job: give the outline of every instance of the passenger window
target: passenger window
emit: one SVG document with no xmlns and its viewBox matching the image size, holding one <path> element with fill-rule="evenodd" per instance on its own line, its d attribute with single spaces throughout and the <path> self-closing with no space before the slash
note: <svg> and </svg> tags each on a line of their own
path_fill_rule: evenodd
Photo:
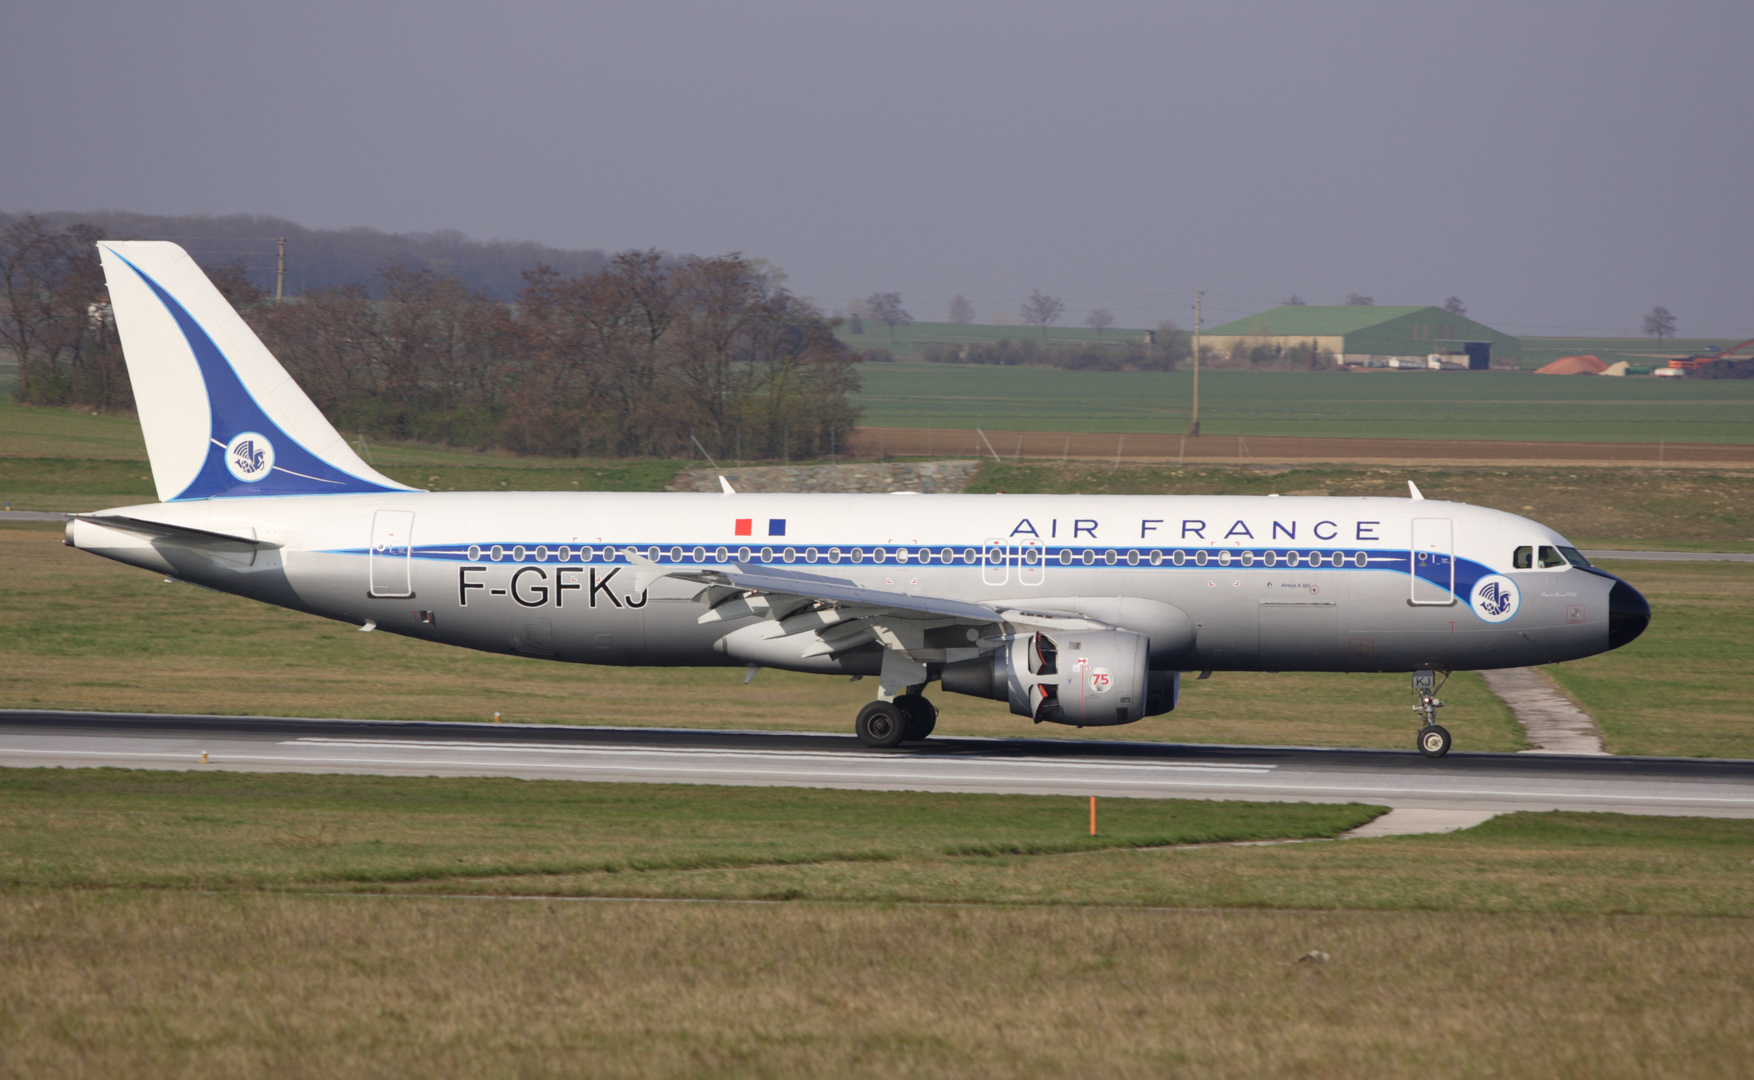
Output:
<svg viewBox="0 0 1754 1080">
<path fill-rule="evenodd" d="M 1539 555 L 1541 568 L 1549 568 L 1564 567 L 1568 565 L 1565 559 L 1555 547 L 1542 545 L 1539 550 Z"/>
<path fill-rule="evenodd" d="M 1513 569 L 1528 569 L 1532 568 L 1533 547 L 1525 545 L 1515 548 L 1513 555 Z"/>
</svg>

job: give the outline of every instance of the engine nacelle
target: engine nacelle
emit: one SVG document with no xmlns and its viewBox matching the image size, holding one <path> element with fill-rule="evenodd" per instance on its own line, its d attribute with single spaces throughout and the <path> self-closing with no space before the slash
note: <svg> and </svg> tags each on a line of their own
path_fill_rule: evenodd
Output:
<svg viewBox="0 0 1754 1080">
<path fill-rule="evenodd" d="M 1008 701 L 1013 712 L 1039 721 L 1084 726 L 1113 726 L 1174 710 L 1179 692 L 1179 672 L 1149 671 L 1150 642 L 1146 637 L 1126 630 L 1071 631 L 1052 636 L 1042 633 L 1020 635 L 988 657 L 945 665 L 941 682 L 946 691 Z"/>
</svg>

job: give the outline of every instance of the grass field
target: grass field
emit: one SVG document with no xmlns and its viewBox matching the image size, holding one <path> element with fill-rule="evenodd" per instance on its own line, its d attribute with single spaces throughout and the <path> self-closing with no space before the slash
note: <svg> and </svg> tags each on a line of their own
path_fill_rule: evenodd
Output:
<svg viewBox="0 0 1754 1080">
<path fill-rule="evenodd" d="M 11 571 L 0 583 L 0 652 L 15 661 L 0 669 L 0 701 L 9 707 L 488 721 L 498 711 L 507 721 L 847 732 L 858 709 L 872 698 L 870 683 L 766 670 L 746 686 L 742 667 L 646 670 L 631 678 L 627 669 L 565 664 L 481 653 L 377 633 L 189 586 L 166 584 L 159 577 L 64 547 L 55 526 L 0 525 L 0 563 Z M 1008 737 L 1160 739 L 1174 741 L 1403 747 L 1410 744 L 1412 730 L 1404 675 L 1228 674 L 1185 684 L 1182 706 L 1172 715 L 1124 728 L 1083 729 L 1027 723 L 997 701 L 938 694 L 941 733 Z M 1474 675 L 1452 679 L 1446 722 L 1469 750 L 1518 750 L 1526 745 L 1511 715 Z"/>
<path fill-rule="evenodd" d="M 1201 377 L 1202 432 L 1217 435 L 1557 441 L 1754 443 L 1754 380 L 1706 381 L 1535 376 L 1505 372 L 1382 372 L 1368 373 L 1205 371 Z M 1179 432 L 1187 425 L 1193 380 L 1190 372 L 1074 372 L 1047 368 L 895 363 L 861 365 L 863 425 L 878 427 L 992 428 L 1047 432 Z"/>
<path fill-rule="evenodd" d="M 996 342 L 1003 339 L 1018 341 L 1026 339 L 1051 344 L 1075 344 L 1106 343 L 1118 346 L 1126 342 L 1143 342 L 1144 330 L 1112 328 L 1101 334 L 1081 326 L 1052 326 L 1045 333 L 1038 327 L 1019 325 L 1000 326 L 983 323 L 964 324 L 922 321 L 897 325 L 891 335 L 890 327 L 866 318 L 862 335 L 852 333 L 849 324 L 844 322 L 836 329 L 837 338 L 851 348 L 860 352 L 883 348 L 898 357 L 916 358 L 932 345 L 954 345 Z"/>
<path fill-rule="evenodd" d="M 1753 1030 L 1751 822 L 1519 813 L 1449 836 L 1255 846 L 1136 847 L 1157 840 L 1326 836 L 1376 813 L 1372 808 L 1102 800 L 1105 836 L 1089 841 L 1078 799 L 534 782 L 0 769 L 0 1064 L 15 1075 L 167 1075 L 1020 1076 L 1740 1076 Z"/>
<path fill-rule="evenodd" d="M 1403 467 L 1325 467 L 1285 469 L 1190 468 L 1025 461 L 1021 464 L 986 462 L 968 488 L 972 492 L 1099 494 L 1206 494 L 1243 495 L 1288 494 L 1405 497 L 1407 480 L 1415 481 L 1425 497 L 1491 507 L 1531 517 L 1559 531 L 1580 546 L 1631 549 L 1754 551 L 1754 475 L 1741 471 L 1678 471 L 1536 466 L 1465 468 Z"/>
<path fill-rule="evenodd" d="M 870 694 L 867 684 L 768 670 L 745 687 L 740 668 L 666 669 L 661 678 L 628 678 L 625 670 L 483 654 L 381 634 L 361 635 L 353 627 L 183 585 L 63 547 L 54 526 L 0 526 L 0 562 L 11 570 L 0 586 L 0 651 L 15 661 L 0 671 L 0 700 L 13 707 L 487 721 L 497 710 L 509 721 L 843 731 Z M 1754 577 L 1748 564 L 1609 563 L 1651 599 L 1653 627 L 1633 645 L 1605 656 L 1549 668 L 1602 723 L 1615 752 L 1754 757 L 1754 684 L 1739 656 L 1754 627 L 1746 602 Z M 1222 673 L 1205 682 L 1188 681 L 1177 712 L 1123 728 L 1081 730 L 1025 723 L 996 702 L 940 693 L 940 732 L 955 735 L 1148 739 L 1184 742 L 1404 747 L 1410 738 L 1405 675 L 1260 674 Z M 1470 673 L 1451 679 L 1445 720 L 1463 750 L 1523 749 L 1521 731 L 1502 704 Z"/>
<path fill-rule="evenodd" d="M 1595 355 L 1610 364 L 1623 359 L 1635 367 L 1665 366 L 1669 359 L 1703 352 L 1712 347 L 1728 347 L 1743 339 L 1672 339 L 1659 342 L 1652 338 L 1578 337 L 1520 337 L 1524 354 L 1520 367 L 1531 371 L 1565 355 Z M 1020 325 L 997 326 L 984 322 L 969 324 L 923 321 L 899 325 L 894 330 L 892 343 L 889 327 L 866 319 L 864 334 L 853 334 L 845 322 L 837 329 L 837 337 L 854 350 L 886 349 L 899 358 L 916 359 L 931 345 L 954 345 L 1011 340 L 1043 340 L 1040 328 Z M 1144 329 L 1113 327 L 1101 335 L 1083 326 L 1057 326 L 1048 328 L 1046 340 L 1050 343 L 1068 344 L 1142 342 Z"/>
<path fill-rule="evenodd" d="M 1524 349 L 1523 368 L 1532 370 L 1565 356 L 1593 355 L 1610 364 L 1623 360 L 1633 367 L 1663 367 L 1670 359 L 1703 353 L 1712 348 L 1725 348 L 1740 343 L 1747 335 L 1735 338 L 1713 339 L 1670 339 L 1660 342 L 1650 338 L 1528 337 L 1521 338 Z"/>
</svg>

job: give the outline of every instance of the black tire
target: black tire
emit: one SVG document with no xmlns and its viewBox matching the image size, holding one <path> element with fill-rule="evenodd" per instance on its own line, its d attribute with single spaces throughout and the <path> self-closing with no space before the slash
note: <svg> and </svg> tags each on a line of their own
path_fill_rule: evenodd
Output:
<svg viewBox="0 0 1754 1080">
<path fill-rule="evenodd" d="M 923 740 L 930 736 L 935 727 L 938 711 L 934 705 L 924 696 L 915 694 L 900 695 L 894 700 L 894 704 L 901 709 L 907 718 L 907 728 L 906 739 L 910 741 Z"/>
<path fill-rule="evenodd" d="M 864 745 L 875 748 L 891 748 L 897 746 L 907 738 L 909 724 L 907 716 L 894 702 L 872 701 L 859 712 L 854 729 L 858 738 Z"/>
<path fill-rule="evenodd" d="M 1438 725 L 1430 725 L 1421 729 L 1418 735 L 1417 746 L 1422 756 L 1429 758 L 1442 758 L 1451 748 L 1451 735 L 1446 729 Z"/>
</svg>

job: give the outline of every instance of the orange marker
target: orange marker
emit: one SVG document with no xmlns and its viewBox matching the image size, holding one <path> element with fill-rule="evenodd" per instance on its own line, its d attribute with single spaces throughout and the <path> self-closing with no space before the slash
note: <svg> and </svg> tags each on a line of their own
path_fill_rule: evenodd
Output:
<svg viewBox="0 0 1754 1080">
<path fill-rule="evenodd" d="M 1090 796 L 1090 836 L 1097 836 L 1097 821 L 1096 796 Z"/>
</svg>

